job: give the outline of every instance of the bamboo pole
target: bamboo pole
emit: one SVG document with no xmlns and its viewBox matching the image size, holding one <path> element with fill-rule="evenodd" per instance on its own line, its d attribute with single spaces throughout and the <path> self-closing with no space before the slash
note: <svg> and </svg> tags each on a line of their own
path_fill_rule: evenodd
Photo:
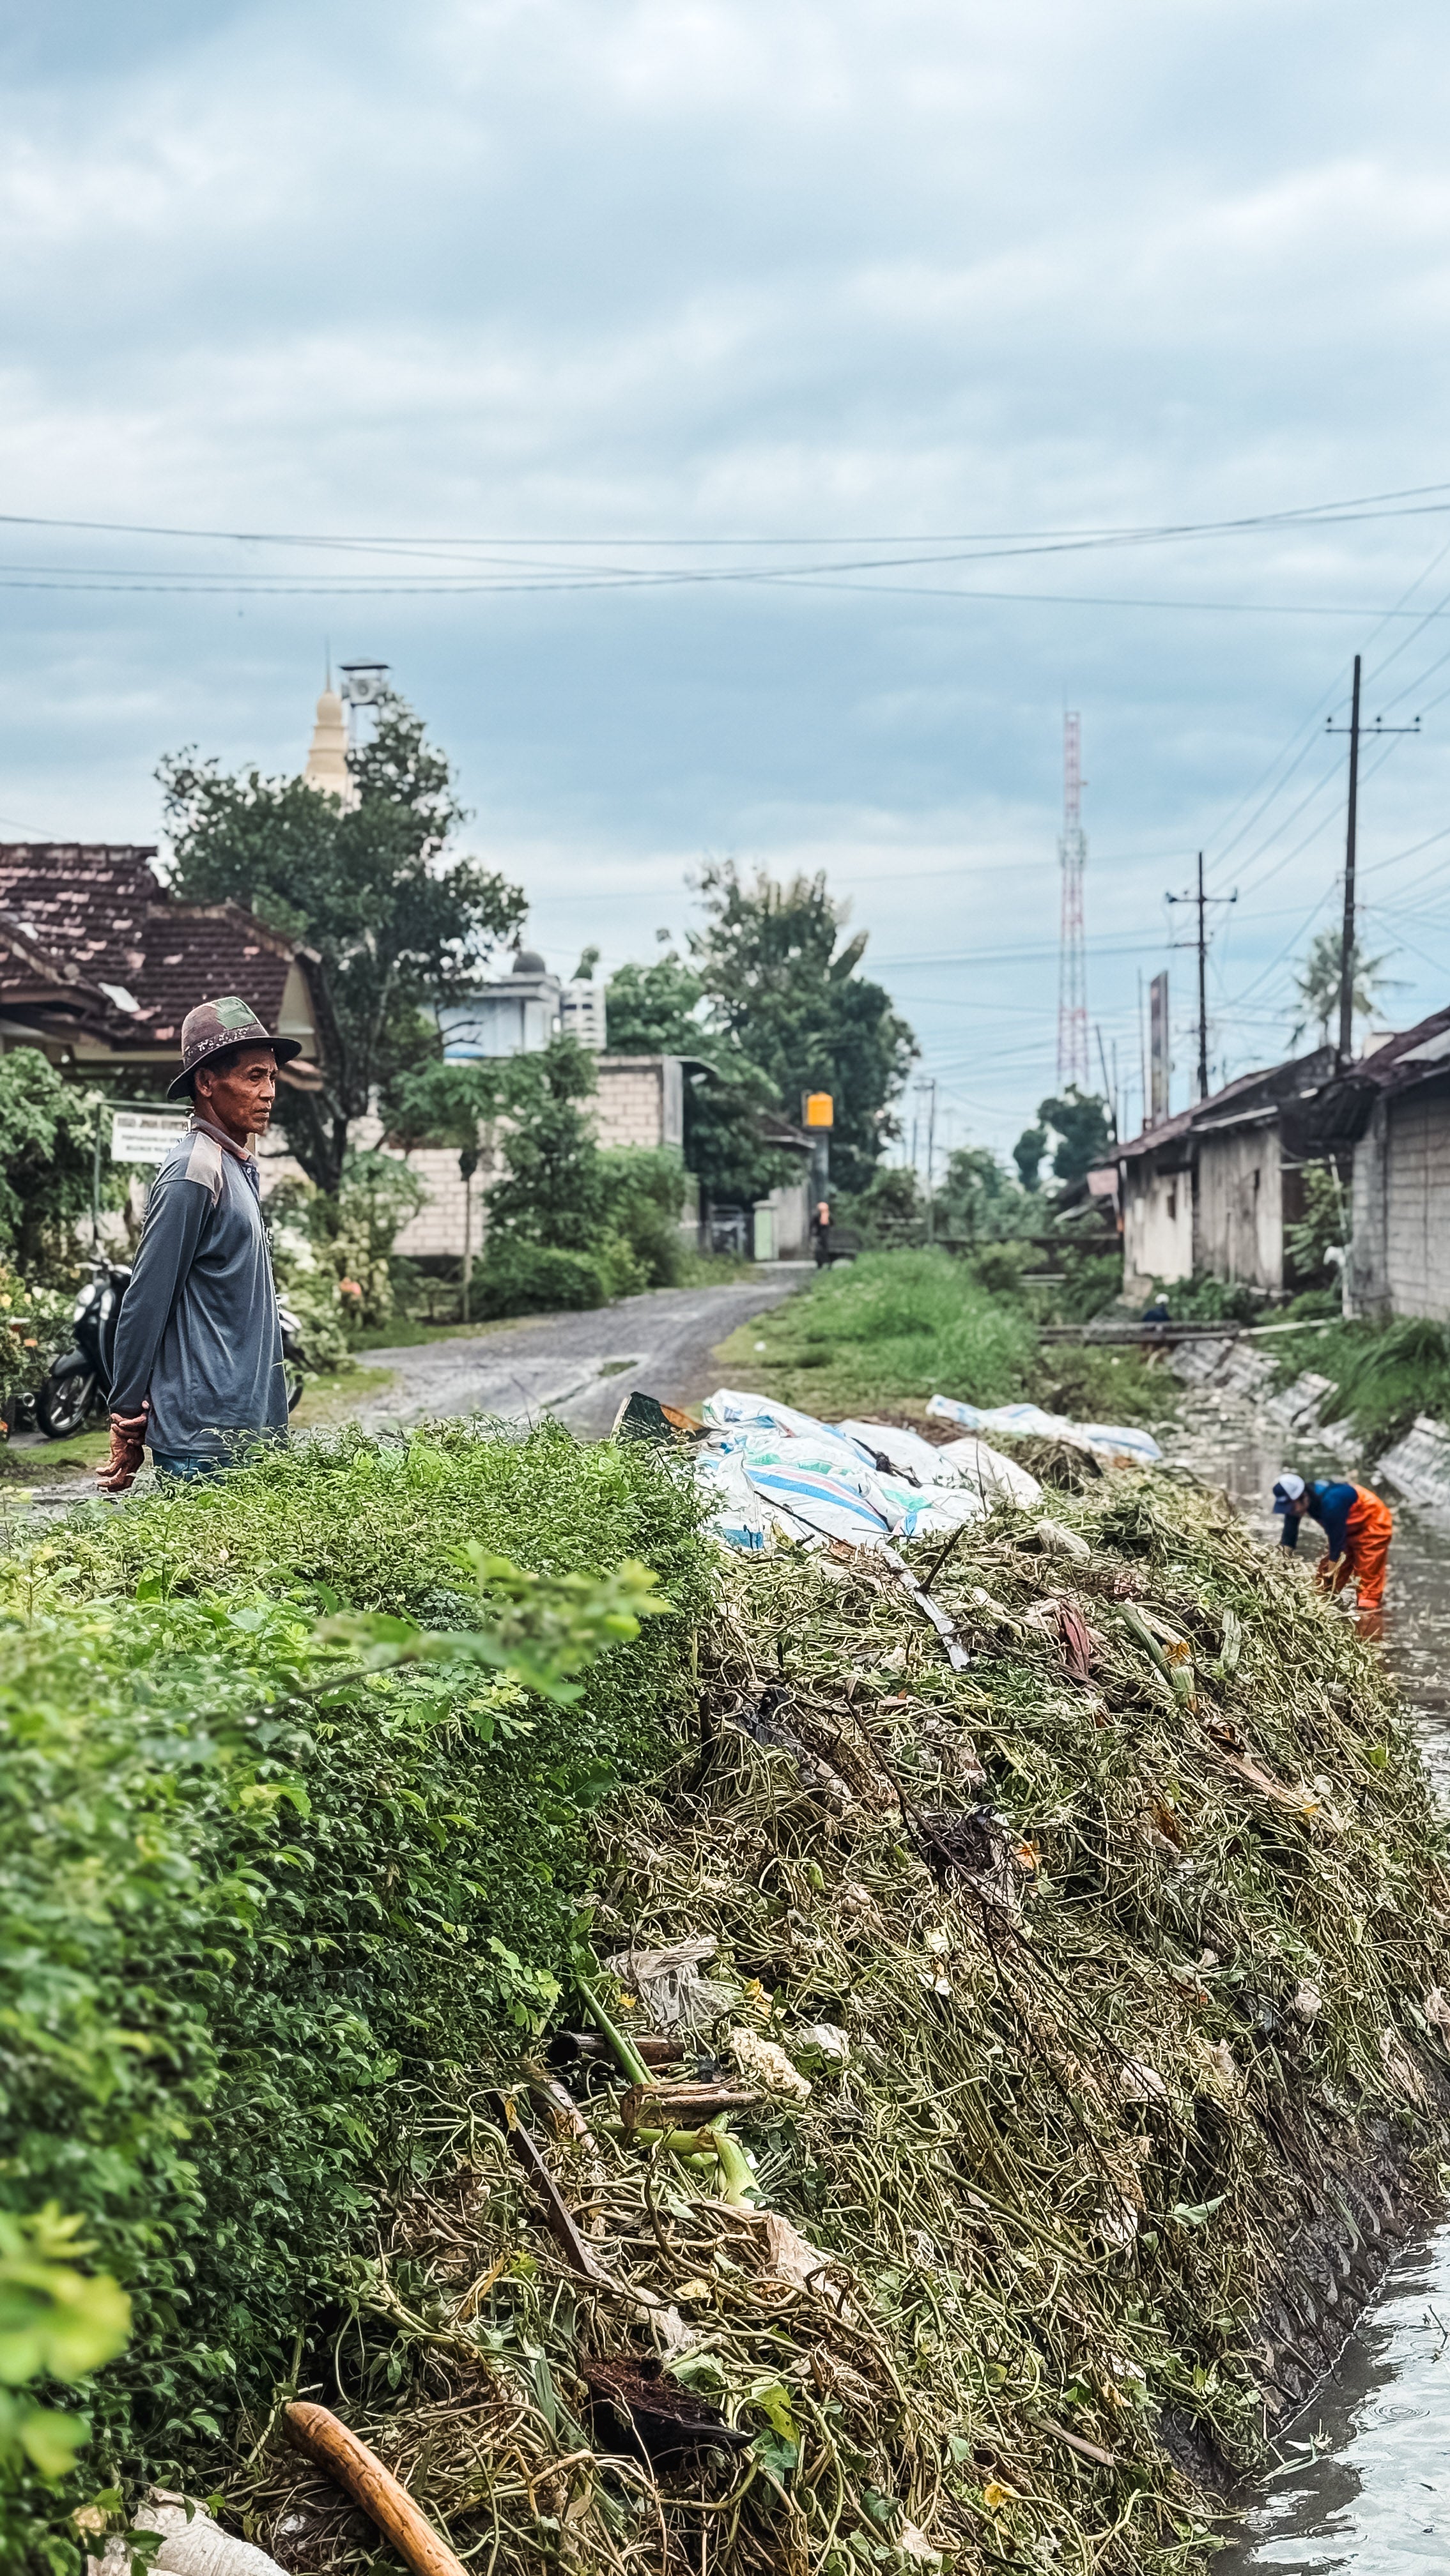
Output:
<svg viewBox="0 0 1450 2576">
<path fill-rule="evenodd" d="M 433 2528 L 404 2489 L 370 2449 L 329 2410 L 315 2403 L 289 2402 L 283 2414 L 293 2440 L 366 2511 L 416 2576 L 467 2576 L 461 2561 Z"/>
</svg>

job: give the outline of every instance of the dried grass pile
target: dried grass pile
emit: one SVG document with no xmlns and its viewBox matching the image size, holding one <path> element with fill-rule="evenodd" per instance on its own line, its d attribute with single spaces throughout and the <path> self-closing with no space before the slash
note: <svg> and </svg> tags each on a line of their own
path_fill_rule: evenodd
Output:
<svg viewBox="0 0 1450 2576">
<path fill-rule="evenodd" d="M 557 2566 L 643 2576 L 850 2576 L 869 2567 L 1033 2568 L 1105 2576 L 1199 2564 L 1215 2472 L 1246 2467 L 1331 2359 L 1351 2306 L 1416 2202 L 1434 2192 L 1450 2093 L 1443 1999 L 1450 1886 L 1420 1764 L 1379 1662 L 1293 1565 L 1267 1558 L 1216 1499 L 1162 1477 L 1110 1477 L 1035 1518 L 1002 1513 L 961 1537 L 932 1580 L 973 1658 L 962 1673 L 880 1560 L 790 1553 L 726 1568 L 717 1622 L 700 1640 L 701 1734 L 668 1778 L 609 1817 L 587 1937 L 602 1968 L 592 1990 L 649 2078 L 628 2087 L 608 2055 L 551 2050 L 579 2110 L 560 2105 L 543 2067 L 506 2067 L 511 2113 L 483 2088 L 418 2112 L 420 2185 L 357 2280 L 355 2307 L 299 2374 L 372 2440 L 479 2573 Z M 289 2569 L 361 2568 L 373 2544 L 330 2492 L 274 2440 L 231 2491 L 251 2530 Z M 535 2137 L 566 2213 L 553 2213 L 509 2132 L 511 2116 Z M 750 2162 L 705 2124 L 713 2097 L 754 2096 L 719 2116 Z"/>
</svg>

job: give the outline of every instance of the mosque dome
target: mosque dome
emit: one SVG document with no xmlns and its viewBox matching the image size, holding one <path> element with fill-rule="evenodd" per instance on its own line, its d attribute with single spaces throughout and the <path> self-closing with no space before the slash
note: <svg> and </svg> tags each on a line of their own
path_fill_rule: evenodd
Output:
<svg viewBox="0 0 1450 2576">
<path fill-rule="evenodd" d="M 512 969 L 513 975 L 544 976 L 547 972 L 546 963 L 541 954 L 534 950 L 521 948 L 515 953 Z"/>
</svg>

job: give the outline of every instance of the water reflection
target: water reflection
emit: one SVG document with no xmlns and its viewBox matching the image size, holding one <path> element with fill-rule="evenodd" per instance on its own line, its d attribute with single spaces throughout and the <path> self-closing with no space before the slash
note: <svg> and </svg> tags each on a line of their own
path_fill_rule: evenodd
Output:
<svg viewBox="0 0 1450 2576">
<path fill-rule="evenodd" d="M 1294 2438 L 1305 2447 L 1298 2463 L 1278 2472 L 1251 2509 L 1240 2541 L 1215 2560 L 1216 2576 L 1258 2576 L 1258 2571 L 1281 2570 L 1283 2576 L 1415 2576 L 1415 2570 L 1450 2569 L 1450 2231 L 1442 2229 L 1432 2242 L 1405 2254 L 1393 2269 L 1385 2291 L 1344 2355 L 1333 2381 L 1295 2428 Z"/>
</svg>

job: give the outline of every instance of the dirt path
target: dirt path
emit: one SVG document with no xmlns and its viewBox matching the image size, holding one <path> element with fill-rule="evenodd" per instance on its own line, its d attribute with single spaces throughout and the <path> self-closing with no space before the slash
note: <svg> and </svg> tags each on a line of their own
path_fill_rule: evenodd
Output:
<svg viewBox="0 0 1450 2576">
<path fill-rule="evenodd" d="M 690 1403 L 708 1390 L 716 1375 L 711 1353 L 736 1327 L 806 1284 L 808 1265 L 781 1265 L 734 1286 L 652 1291 L 594 1312 L 544 1318 L 408 1349 L 370 1351 L 365 1365 L 390 1373 L 386 1392 L 363 1399 L 356 1418 L 373 1430 L 433 1417 L 484 1413 L 518 1418 L 550 1412 L 587 1437 L 606 1434 L 622 1397 L 636 1385 L 673 1403 Z"/>
</svg>

